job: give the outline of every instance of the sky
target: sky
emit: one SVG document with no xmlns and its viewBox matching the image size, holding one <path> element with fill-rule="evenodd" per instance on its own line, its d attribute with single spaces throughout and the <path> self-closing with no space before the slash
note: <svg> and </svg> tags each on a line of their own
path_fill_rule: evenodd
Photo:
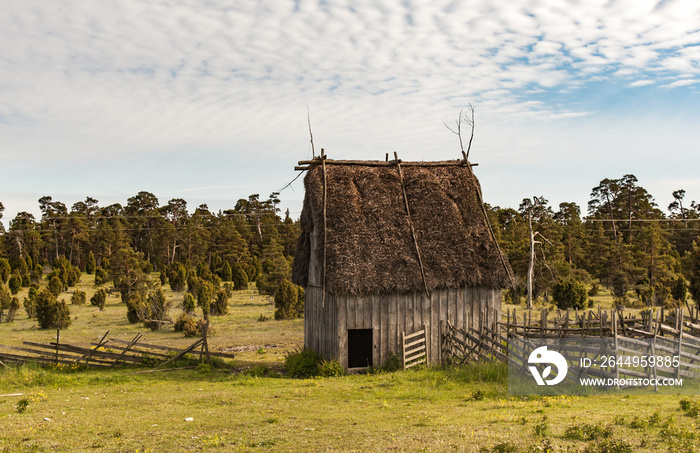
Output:
<svg viewBox="0 0 700 453">
<path fill-rule="evenodd" d="M 556 210 L 559 202 L 577 202 L 585 215 L 590 192 L 602 179 L 634 174 L 663 210 L 671 203 L 673 190 L 686 189 L 686 204 L 700 199 L 700 3 L 695 0 L 359 0 L 355 1 L 315 0 L 116 0 L 108 2 L 88 0 L 0 0 L 0 200 L 6 208 L 2 222 L 7 227 L 18 211 L 41 215 L 37 200 L 46 194 L 70 207 L 90 195 L 102 206 L 121 203 L 141 191 L 153 192 L 164 206 L 171 198 L 185 198 L 190 211 L 205 202 L 213 212 L 234 207 L 237 200 L 258 192 L 263 199 L 296 178 L 295 163 L 312 157 L 308 118 L 316 151 L 323 148 L 330 159 L 381 159 L 396 152 L 402 160 L 439 160 L 461 158 L 458 139 L 444 125 L 454 126 L 461 109 L 475 107 L 474 139 L 469 158 L 481 183 L 487 204 L 517 208 L 524 197 L 544 196 Z M 304 190 L 301 177 L 280 195 L 282 209 L 299 218 Z"/>
</svg>

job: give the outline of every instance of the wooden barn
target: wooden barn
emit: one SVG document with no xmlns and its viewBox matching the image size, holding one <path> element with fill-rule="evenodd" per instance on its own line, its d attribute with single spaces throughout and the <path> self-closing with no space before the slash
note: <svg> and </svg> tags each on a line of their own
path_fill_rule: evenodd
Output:
<svg viewBox="0 0 700 453">
<path fill-rule="evenodd" d="M 382 161 L 333 161 L 323 157 L 301 163 L 297 169 L 309 169 L 305 179 L 305 198 L 301 218 L 302 231 L 293 267 L 293 281 L 305 288 L 305 347 L 314 349 L 328 359 L 336 359 L 346 368 L 381 366 L 391 354 L 402 354 L 402 336 L 425 329 L 427 361 L 432 364 L 440 363 L 439 321 L 448 319 L 456 328 L 475 326 L 501 315 L 501 289 L 511 285 L 512 272 L 494 237 L 484 207 L 479 183 L 467 161 L 422 162 Z"/>
</svg>

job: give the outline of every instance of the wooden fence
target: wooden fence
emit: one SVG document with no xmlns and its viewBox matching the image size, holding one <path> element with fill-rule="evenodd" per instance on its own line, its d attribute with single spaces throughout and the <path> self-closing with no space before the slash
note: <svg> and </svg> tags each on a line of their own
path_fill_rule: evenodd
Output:
<svg viewBox="0 0 700 453">
<path fill-rule="evenodd" d="M 482 310 L 478 327 L 470 327 L 466 330 L 455 328 L 449 320 L 440 322 L 441 344 L 441 363 L 451 363 L 460 365 L 471 362 L 498 360 L 506 360 L 506 347 L 507 339 L 502 336 L 497 310 L 493 309 L 492 316 L 487 316 L 486 312 Z M 487 318 L 492 322 L 486 323 Z"/>
<path fill-rule="evenodd" d="M 24 341 L 21 347 L 16 346 L 0 345 L 0 362 L 13 363 L 21 363 L 36 362 L 45 364 L 78 365 L 82 364 L 94 367 L 109 367 L 121 364 L 141 364 L 147 359 L 162 367 L 187 354 L 199 354 L 200 359 L 214 357 L 234 359 L 234 355 L 228 353 L 209 351 L 206 336 L 200 338 L 187 348 L 182 349 L 146 343 L 142 341 L 142 334 L 137 334 L 131 341 L 127 341 L 108 337 L 109 331 L 97 342 L 91 343 L 90 347 L 80 346 L 60 342 L 60 332 L 57 332 L 56 341 L 48 343 L 40 343 Z"/>
<path fill-rule="evenodd" d="M 508 310 L 501 317 L 501 321 L 465 330 L 457 329 L 448 321 L 441 322 L 441 362 L 459 364 L 488 361 L 503 361 L 508 360 L 518 366 L 526 367 L 529 354 L 538 346 L 529 338 L 572 339 L 601 339 L 600 347 L 586 347 L 577 342 L 575 353 L 581 358 L 590 359 L 593 366 L 586 369 L 587 373 L 602 377 L 624 378 L 629 377 L 667 377 L 674 378 L 700 376 L 700 325 L 697 308 L 666 310 L 662 308 L 642 311 L 639 315 L 626 314 L 623 306 L 612 310 L 557 310 L 551 313 L 547 309 L 526 311 Z M 633 357 L 652 356 L 678 356 L 678 361 L 671 366 L 654 362 L 640 371 L 640 367 L 611 367 L 605 370 L 600 368 L 602 356 L 613 356 L 630 363 Z"/>
<path fill-rule="evenodd" d="M 404 370 L 422 363 L 427 363 L 427 327 L 423 325 L 423 329 L 414 333 L 406 335 L 402 331 L 402 366 Z"/>
</svg>

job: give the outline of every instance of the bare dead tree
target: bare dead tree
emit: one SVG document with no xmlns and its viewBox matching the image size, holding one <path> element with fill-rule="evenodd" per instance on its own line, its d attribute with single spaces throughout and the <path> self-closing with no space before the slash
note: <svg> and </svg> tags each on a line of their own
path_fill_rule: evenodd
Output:
<svg viewBox="0 0 700 453">
<path fill-rule="evenodd" d="M 530 244 L 530 256 L 527 277 L 527 308 L 532 310 L 532 283 L 534 274 L 535 248 L 536 244 L 543 245 L 542 241 L 536 240 L 538 236 L 544 241 L 551 245 L 553 244 L 538 231 L 533 231 L 532 220 L 532 214 L 537 205 L 543 202 L 537 197 L 533 197 L 533 201 L 527 210 L 527 217 L 529 230 Z"/>
<path fill-rule="evenodd" d="M 475 110 L 473 106 L 469 104 L 468 112 L 465 112 L 464 109 L 460 110 L 459 116 L 456 122 L 456 128 L 454 129 L 449 126 L 443 121 L 443 124 L 454 134 L 458 136 L 461 151 L 465 161 L 468 161 L 468 159 L 474 135 L 475 119 Z M 470 127 L 470 136 L 466 151 L 464 148 L 464 141 L 462 135 L 462 125 L 466 125 Z"/>
</svg>

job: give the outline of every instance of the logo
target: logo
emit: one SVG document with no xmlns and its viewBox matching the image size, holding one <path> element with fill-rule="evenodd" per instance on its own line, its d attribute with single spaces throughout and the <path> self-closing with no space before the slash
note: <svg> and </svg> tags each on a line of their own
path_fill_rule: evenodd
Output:
<svg viewBox="0 0 700 453">
<path fill-rule="evenodd" d="M 568 365 L 564 356 L 557 352 L 547 350 L 547 346 L 543 346 L 534 350 L 529 356 L 528 363 L 533 364 L 552 364 L 544 369 L 541 376 L 539 373 L 536 366 L 529 366 L 528 368 L 535 379 L 538 385 L 556 385 L 563 381 L 567 374 L 568 369 Z M 553 379 L 545 380 L 552 373 L 552 365 L 556 366 L 557 370 L 557 375 Z"/>
</svg>

